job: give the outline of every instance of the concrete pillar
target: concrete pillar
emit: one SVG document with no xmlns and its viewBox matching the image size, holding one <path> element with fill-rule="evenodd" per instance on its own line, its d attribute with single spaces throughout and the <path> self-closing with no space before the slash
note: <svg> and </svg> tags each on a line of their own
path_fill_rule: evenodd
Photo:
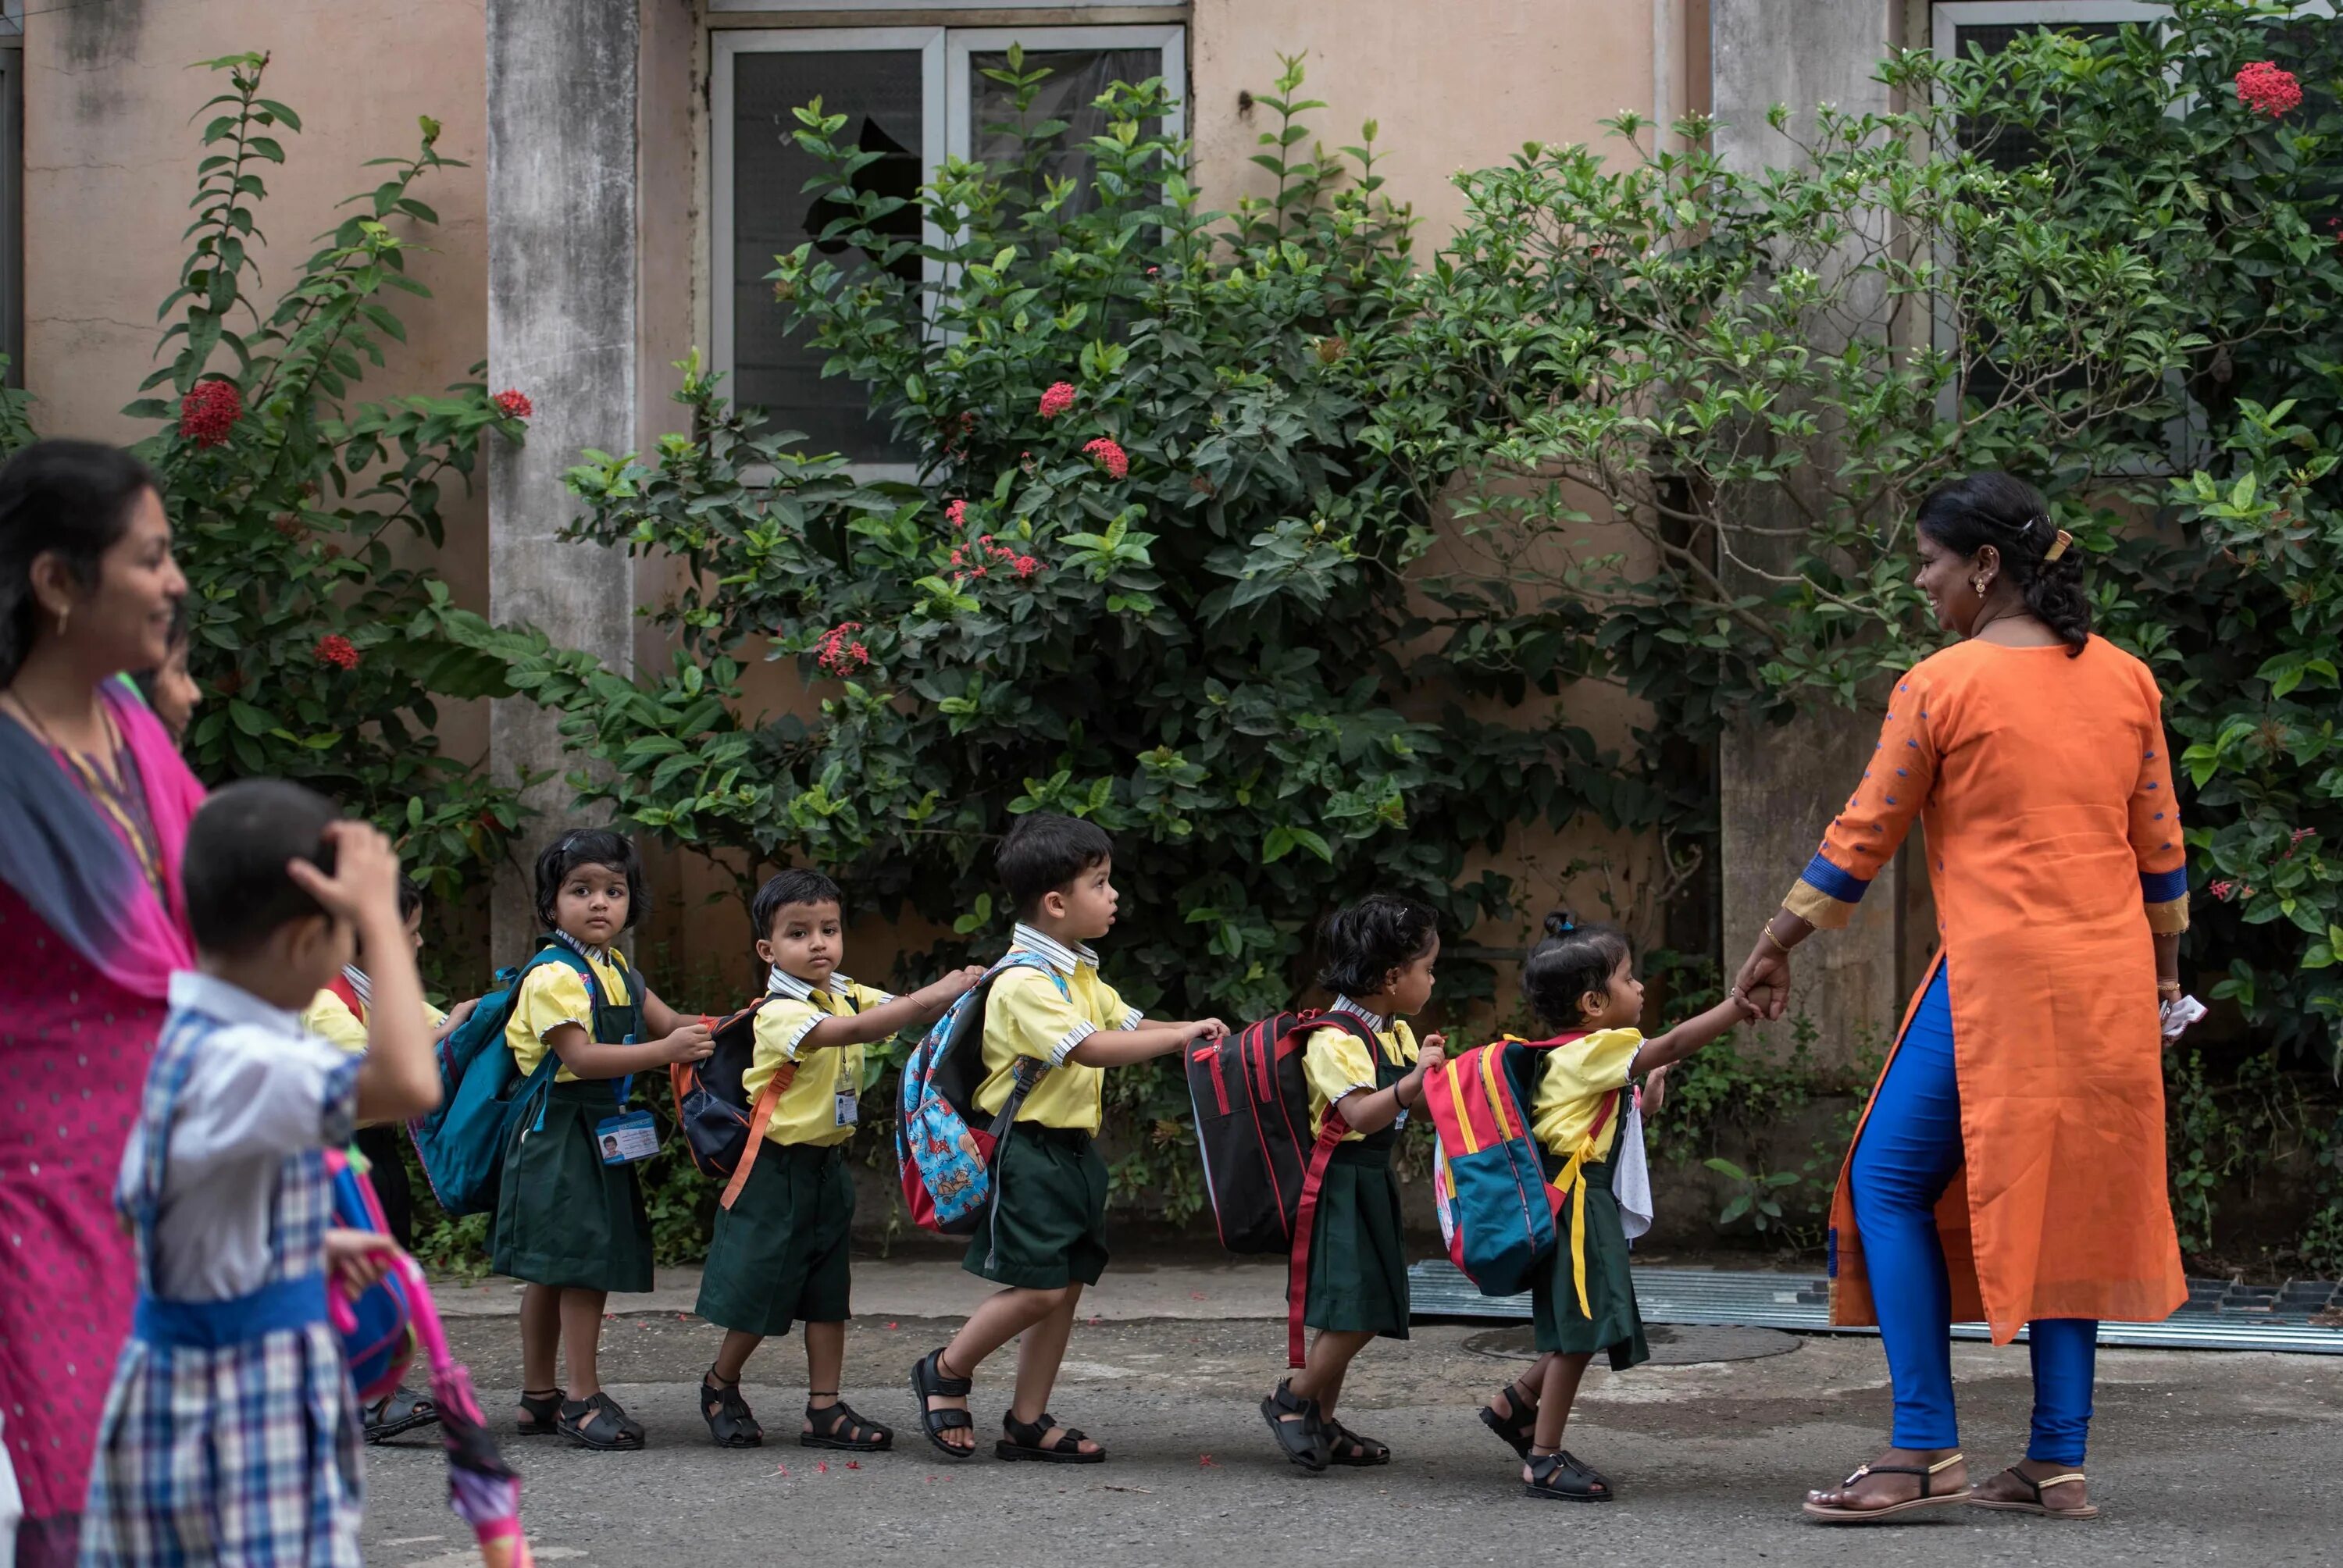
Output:
<svg viewBox="0 0 2343 1568">
<path fill-rule="evenodd" d="M 1715 147 L 1726 165 L 1744 173 L 1784 165 L 1799 155 L 1791 139 L 1768 126 L 1767 111 L 1775 102 L 1789 106 L 1791 136 L 1810 139 L 1817 103 L 1856 113 L 1888 111 L 1888 90 L 1872 78 L 1901 19 L 1896 0 L 1735 0 L 1711 7 Z M 1787 728 L 1741 727 L 1728 732 L 1719 749 L 1725 961 L 1737 966 L 1816 847 L 1825 826 L 1850 791 L 1874 743 L 1877 712 L 1848 713 L 1817 699 Z M 1820 1030 L 1815 1054 L 1825 1065 L 1851 1061 L 1865 1040 L 1893 1031 L 1906 998 L 1899 961 L 1900 870 L 1883 870 L 1847 930 L 1822 935 L 1799 950 L 1792 1010 L 1806 1013 Z M 1775 549 L 1768 569 L 1786 569 L 1795 552 L 1787 541 L 1747 540 L 1737 547 L 1753 558 Z M 1786 1051 L 1792 1036 L 1786 1020 L 1768 1031 L 1773 1047 Z M 1788 520 L 1789 506 L 1781 503 L 1781 516 L 1750 518 L 1771 527 Z"/>
<path fill-rule="evenodd" d="M 623 448 L 637 427 L 639 0 L 486 0 L 490 387 L 518 387 L 536 407 L 525 448 L 492 442 L 488 471 L 490 618 L 534 623 L 558 643 L 592 652 L 615 669 L 632 669 L 633 566 L 627 555 L 556 540 L 575 510 L 560 477 L 583 447 Z M 490 761 L 498 779 L 523 769 L 551 775 L 528 794 L 538 811 L 518 870 L 499 881 L 491 921 L 499 962 L 520 951 L 535 925 L 528 863 L 545 841 L 571 824 L 567 758 L 555 719 L 524 699 L 496 703 L 490 719 Z"/>
</svg>

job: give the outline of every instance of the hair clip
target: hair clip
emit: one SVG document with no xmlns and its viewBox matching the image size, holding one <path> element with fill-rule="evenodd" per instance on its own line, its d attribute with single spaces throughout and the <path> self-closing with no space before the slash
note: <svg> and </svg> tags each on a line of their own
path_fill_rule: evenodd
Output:
<svg viewBox="0 0 2343 1568">
<path fill-rule="evenodd" d="M 2065 553 L 2072 542 L 2072 537 L 2066 530 L 2058 529 L 2053 542 L 2045 552 L 2044 560 L 2046 564 L 2057 561 Z"/>
</svg>

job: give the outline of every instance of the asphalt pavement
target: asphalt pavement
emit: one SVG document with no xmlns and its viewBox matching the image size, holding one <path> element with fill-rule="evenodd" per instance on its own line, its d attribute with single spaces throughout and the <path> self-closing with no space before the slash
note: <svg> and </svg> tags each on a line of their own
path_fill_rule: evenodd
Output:
<svg viewBox="0 0 2343 1568">
<path fill-rule="evenodd" d="M 1172 1266 L 1111 1271 L 1075 1332 L 1052 1410 L 1109 1446 L 1108 1463 L 1073 1468 L 943 1459 L 919 1436 L 907 1371 L 984 1287 L 931 1258 L 859 1265 L 845 1394 L 862 1414 L 897 1427 L 897 1451 L 859 1460 L 797 1445 L 805 1369 L 794 1338 L 760 1350 L 743 1384 L 769 1434 L 762 1450 L 722 1452 L 710 1445 L 693 1392 L 720 1332 L 689 1314 L 690 1281 L 672 1278 L 606 1323 L 602 1372 L 608 1387 L 649 1431 L 646 1452 L 595 1454 L 552 1439 L 504 1440 L 525 1479 L 524 1517 L 538 1562 L 578 1566 L 812 1563 L 847 1568 L 906 1552 L 951 1564 L 1175 1564 L 1193 1568 L 1280 1559 L 1622 1564 L 2331 1564 L 2343 1556 L 2343 1358 L 2196 1352 L 2102 1351 L 2090 1472 L 2102 1519 L 2081 1523 L 1950 1510 L 1925 1523 L 1836 1530 L 1805 1523 L 1796 1507 L 1805 1487 L 1829 1483 L 1882 1445 L 1889 1414 L 1885 1368 L 1875 1339 L 1802 1337 L 1785 1354 L 1590 1373 L 1566 1445 L 1616 1483 L 1613 1504 L 1569 1504 L 1523 1496 L 1513 1457 L 1475 1419 L 1476 1404 L 1522 1364 L 1501 1355 L 1519 1339 L 1488 1324 L 1419 1324 L 1408 1342 L 1378 1342 L 1355 1362 L 1341 1416 L 1395 1451 L 1389 1467 L 1306 1474 L 1283 1461 L 1256 1407 L 1284 1368 L 1277 1269 Z M 381 1568 L 461 1568 L 477 1561 L 467 1529 L 446 1508 L 443 1462 L 424 1432 L 367 1452 L 367 1559 Z M 1973 1478 L 2021 1456 L 2029 1392 L 2026 1351 L 1957 1344 L 1953 1352 Z M 449 1296 L 450 1332 L 503 1428 L 518 1374 L 512 1286 L 501 1282 Z M 1008 1353 L 980 1373 L 974 1408 L 987 1446 L 1008 1396 Z M 1680 1355 L 1785 1347 L 1727 1335 L 1679 1344 Z"/>
</svg>

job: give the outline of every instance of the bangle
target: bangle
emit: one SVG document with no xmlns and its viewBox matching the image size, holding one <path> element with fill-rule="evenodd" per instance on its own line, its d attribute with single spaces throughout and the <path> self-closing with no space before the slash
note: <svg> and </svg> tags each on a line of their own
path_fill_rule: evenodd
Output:
<svg viewBox="0 0 2343 1568">
<path fill-rule="evenodd" d="M 1761 938 L 1786 956 L 1792 949 L 1773 932 L 1770 921 L 1761 927 L 1760 933 Z"/>
<path fill-rule="evenodd" d="M 2157 988 L 2159 997 L 2177 998 L 2181 993 L 2182 987 L 2177 980 L 2159 980 Z"/>
</svg>

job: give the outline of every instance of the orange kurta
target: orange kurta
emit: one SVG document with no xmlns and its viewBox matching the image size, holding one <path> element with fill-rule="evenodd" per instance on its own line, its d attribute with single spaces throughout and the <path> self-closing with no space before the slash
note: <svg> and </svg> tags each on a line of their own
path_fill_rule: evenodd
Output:
<svg viewBox="0 0 2343 1568">
<path fill-rule="evenodd" d="M 2139 661 L 2095 636 L 2082 653 L 1966 641 L 1926 659 L 1897 682 L 1874 758 L 1785 906 L 1820 927 L 1840 926 L 1918 817 L 1922 822 L 1953 1019 L 1965 1162 L 1936 1210 L 1957 1319 L 1983 1318 L 2002 1343 L 2035 1317 L 2161 1321 L 2187 1296 L 2167 1191 L 2161 1052 L 2151 931 L 2186 927 L 2186 859 L 2154 678 Z M 1845 1167 L 1832 1208 L 1833 1322 L 1852 1325 L 1875 1320 Z"/>
</svg>

